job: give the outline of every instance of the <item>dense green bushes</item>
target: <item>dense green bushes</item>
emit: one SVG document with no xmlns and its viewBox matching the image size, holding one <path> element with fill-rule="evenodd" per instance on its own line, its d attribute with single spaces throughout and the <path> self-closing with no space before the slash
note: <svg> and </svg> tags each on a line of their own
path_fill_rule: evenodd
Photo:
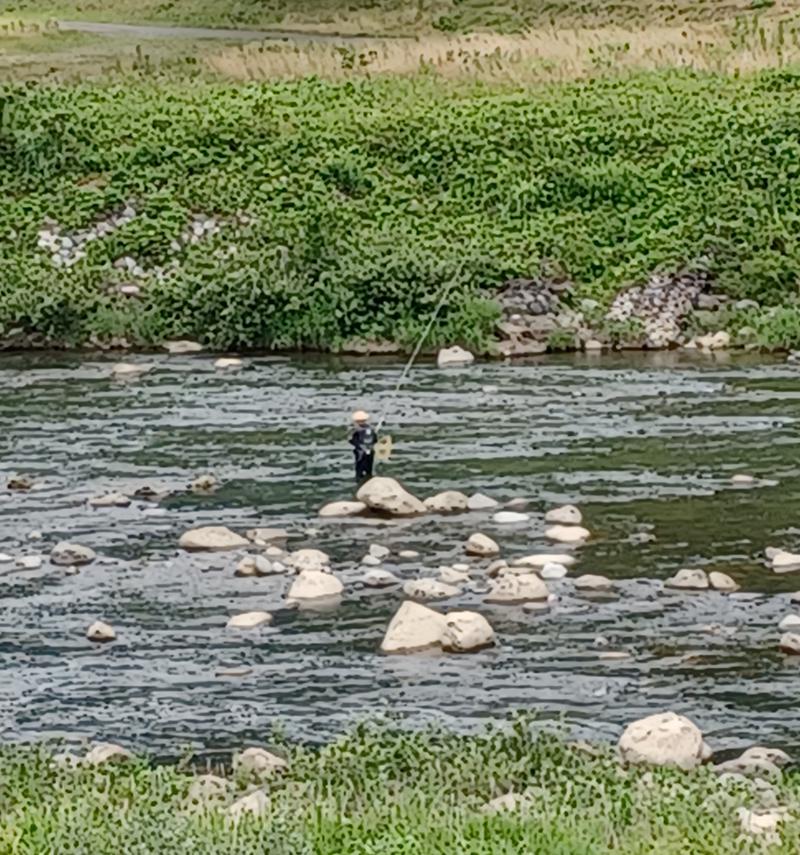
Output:
<svg viewBox="0 0 800 855">
<path fill-rule="evenodd" d="M 186 768 L 138 763 L 110 768 L 59 768 L 44 750 L 4 748 L 0 756 L 0 851 L 28 855 L 51 852 L 61 855 L 114 855 L 118 852 L 167 855 L 177 853 L 263 855 L 451 855 L 613 855 L 738 855 L 768 851 L 777 855 L 796 855 L 800 844 L 797 809 L 800 790 L 797 774 L 789 771 L 769 789 L 741 778 L 722 781 L 707 768 L 692 773 L 622 769 L 610 750 L 578 751 L 551 737 L 533 737 L 523 721 L 510 730 L 465 737 L 443 732 L 409 733 L 366 727 L 317 750 L 283 747 L 290 760 L 287 772 L 266 784 L 271 807 L 261 818 L 246 817 L 235 827 L 225 814 L 226 805 L 256 783 L 239 777 L 220 803 L 210 803 L 205 812 L 190 811 L 189 790 L 193 774 Z M 788 811 L 777 840 L 742 832 L 738 809 L 754 809 L 773 800 Z M 520 813 L 486 814 L 486 801 L 512 792 L 526 795 L 527 807 Z"/>
<path fill-rule="evenodd" d="M 505 277 L 537 271 L 541 258 L 552 259 L 589 295 L 607 298 L 618 286 L 710 251 L 722 290 L 775 305 L 795 301 L 800 263 L 800 73 L 783 70 L 745 79 L 672 72 L 515 91 L 478 85 L 453 88 L 426 77 L 329 83 L 318 80 L 239 86 L 157 81 L 73 86 L 13 86 L 1 90 L 0 185 L 0 336 L 16 329 L 71 343 L 120 334 L 141 345 L 175 335 L 198 336 L 219 347 L 335 347 L 352 338 L 388 338 L 407 343 L 417 336 L 445 283 L 455 282 L 434 338 L 481 346 L 491 329 L 495 312 L 484 296 Z M 49 216 L 69 233 L 83 229 L 132 201 L 139 215 L 117 231 L 88 245 L 87 258 L 68 268 L 53 268 L 49 251 L 37 248 L 37 232 Z M 148 271 L 165 267 L 166 277 L 145 276 L 138 299 L 119 295 L 115 287 L 131 278 L 112 264 L 127 255 Z M 175 244 L 197 214 L 215 217 L 220 231 L 195 243 Z"/>
</svg>

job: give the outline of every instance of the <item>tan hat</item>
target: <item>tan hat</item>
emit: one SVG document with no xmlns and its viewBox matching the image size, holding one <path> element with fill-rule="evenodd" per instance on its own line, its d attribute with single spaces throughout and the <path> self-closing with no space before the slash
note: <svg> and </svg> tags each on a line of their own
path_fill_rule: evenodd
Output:
<svg viewBox="0 0 800 855">
<path fill-rule="evenodd" d="M 357 423 L 362 422 L 368 422 L 370 417 L 368 413 L 362 410 L 358 410 L 352 413 L 352 420 Z"/>
</svg>

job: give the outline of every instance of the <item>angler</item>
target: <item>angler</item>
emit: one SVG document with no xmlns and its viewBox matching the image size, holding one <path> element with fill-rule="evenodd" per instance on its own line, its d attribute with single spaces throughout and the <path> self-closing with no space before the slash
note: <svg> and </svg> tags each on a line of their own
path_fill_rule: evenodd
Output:
<svg viewBox="0 0 800 855">
<path fill-rule="evenodd" d="M 354 411 L 352 416 L 353 424 L 349 440 L 354 452 L 356 482 L 362 483 L 370 479 L 373 475 L 375 456 L 375 449 L 378 442 L 378 432 L 369 423 L 370 418 L 369 414 L 362 410 Z"/>
</svg>

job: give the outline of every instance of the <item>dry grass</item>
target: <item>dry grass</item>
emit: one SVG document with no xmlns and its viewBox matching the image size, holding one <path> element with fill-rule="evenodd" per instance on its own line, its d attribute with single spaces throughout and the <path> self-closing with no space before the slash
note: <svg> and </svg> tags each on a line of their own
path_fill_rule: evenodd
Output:
<svg viewBox="0 0 800 855">
<path fill-rule="evenodd" d="M 236 80 L 260 80 L 315 75 L 327 78 L 338 78 L 361 74 L 386 74 L 411 75 L 422 71 L 446 78 L 466 77 L 514 82 L 562 80 L 624 70 L 646 70 L 681 67 L 743 74 L 765 68 L 800 63 L 800 16 L 750 22 L 684 25 L 679 27 L 654 26 L 638 31 L 617 27 L 535 30 L 523 36 L 479 35 L 456 37 L 432 35 L 411 40 L 381 39 L 356 46 L 261 44 L 242 45 L 214 52 L 204 59 L 209 69 L 217 75 Z"/>
</svg>

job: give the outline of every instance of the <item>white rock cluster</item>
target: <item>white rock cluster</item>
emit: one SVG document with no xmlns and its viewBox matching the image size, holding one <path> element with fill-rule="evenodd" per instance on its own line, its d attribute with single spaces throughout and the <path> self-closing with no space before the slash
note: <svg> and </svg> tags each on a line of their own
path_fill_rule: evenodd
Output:
<svg viewBox="0 0 800 855">
<path fill-rule="evenodd" d="M 39 249 L 50 253 L 52 264 L 57 267 L 71 267 L 87 256 L 86 248 L 89 243 L 107 236 L 131 222 L 138 215 L 132 203 L 128 203 L 120 213 L 110 215 L 99 221 L 87 229 L 65 234 L 57 224 L 50 224 L 39 230 L 37 245 Z"/>
</svg>

